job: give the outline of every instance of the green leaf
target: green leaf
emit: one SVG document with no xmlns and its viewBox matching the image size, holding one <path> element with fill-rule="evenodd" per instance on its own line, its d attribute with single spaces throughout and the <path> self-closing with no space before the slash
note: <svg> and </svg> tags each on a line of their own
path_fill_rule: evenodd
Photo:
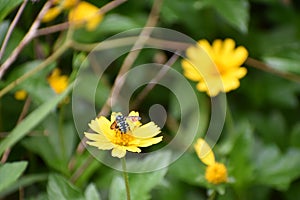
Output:
<svg viewBox="0 0 300 200">
<path fill-rule="evenodd" d="M 85 191 L 85 200 L 101 200 L 101 198 L 99 194 L 95 185 L 93 184 L 89 184 Z"/>
<path fill-rule="evenodd" d="M 249 11 L 249 4 L 247 0 L 228 0 L 224 1 L 214 0 L 204 0 L 203 2 L 208 5 L 213 7 L 224 19 L 228 21 L 228 23 L 237 28 L 242 32 L 244 32 L 244 33 L 248 31 Z"/>
<path fill-rule="evenodd" d="M 48 199 L 71 200 L 69 199 L 76 200 L 84 200 L 83 194 L 80 191 L 80 190 L 73 185 L 67 180 L 63 177 L 57 174 L 51 174 L 49 177 L 47 189 Z"/>
<path fill-rule="evenodd" d="M 117 176 L 113 178 L 110 188 L 109 193 L 109 199 L 114 200 L 122 200 L 126 199 L 126 191 L 123 177 L 119 176 Z"/>
<path fill-rule="evenodd" d="M 15 1 L 9 0 L 1 0 L 0 7 L 0 21 L 1 21 L 16 7 L 22 3 L 22 0 L 13 0 Z"/>
<path fill-rule="evenodd" d="M 129 174 L 129 183 L 131 196 L 133 200 L 145 200 L 150 199 L 150 193 L 152 189 L 161 184 L 166 173 L 168 169 L 166 166 L 166 168 L 160 169 L 156 171 L 143 173 Z M 148 157 L 143 160 L 134 161 L 128 163 L 128 166 L 136 165 L 139 168 L 143 169 L 147 169 L 151 165 L 155 165 L 155 163 L 162 162 L 169 163 L 171 156 L 170 152 L 160 152 L 148 156 Z M 125 198 L 126 194 L 124 180 L 118 174 L 113 180 L 110 189 L 109 195 L 110 199 L 117 200 L 121 200 Z"/>
<path fill-rule="evenodd" d="M 18 180 L 17 180 L 16 184 L 12 185 L 1 192 L 0 193 L 0 198 L 5 197 L 7 195 L 19 190 L 19 188 L 23 188 L 34 184 L 38 182 L 46 181 L 48 177 L 48 175 L 46 174 L 32 174 L 23 176 Z"/>
<path fill-rule="evenodd" d="M 298 149 L 290 148 L 286 153 L 282 154 L 279 149 L 279 148 L 274 145 L 269 145 L 271 146 L 257 148 L 259 151 L 256 156 L 255 165 L 256 183 L 261 184 L 269 186 L 274 187 L 279 190 L 286 190 L 289 186 L 292 181 L 296 179 L 300 176 L 299 165 L 300 167 L 300 150 Z"/>
<path fill-rule="evenodd" d="M 170 167 L 169 173 L 181 180 L 188 183 L 192 185 L 201 186 L 207 186 L 207 183 L 204 176 L 206 167 L 198 158 L 195 152 L 191 153 L 187 153 L 182 156 L 173 164 Z M 188 165 L 186 164 L 189 163 Z"/>
<path fill-rule="evenodd" d="M 11 147 L 20 140 L 42 120 L 63 100 L 67 95 L 70 91 L 72 87 L 72 83 L 63 93 L 49 100 L 42 105 L 30 114 L 10 132 L 9 137 L 7 137 L 0 142 L 0 154 L 1 156 L 6 149 Z"/>
<path fill-rule="evenodd" d="M 28 163 L 25 161 L 19 161 L 21 162 L 5 163 L 4 165 L 0 165 L 0 192 L 7 188 L 8 187 L 12 184 L 19 178 L 26 168 Z"/>
<path fill-rule="evenodd" d="M 300 148 L 300 123 L 297 123 L 293 128 L 291 132 L 290 141 L 290 145 L 294 147 Z"/>
<path fill-rule="evenodd" d="M 56 65 L 55 63 L 52 63 L 44 69 L 35 74 L 15 88 L 18 90 L 23 88 L 30 96 L 34 101 L 34 102 L 39 104 L 48 100 L 49 99 L 54 98 L 52 97 L 56 95 L 55 94 L 49 85 L 46 78 L 50 72 Z M 43 61 L 39 60 L 35 60 L 33 61 L 27 62 L 17 67 L 10 72 L 7 79 L 7 83 L 14 81 L 18 78 L 22 76 L 22 75 L 35 68 Z"/>
<path fill-rule="evenodd" d="M 287 45 L 283 47 L 279 48 L 272 53 L 272 54 L 264 56 L 263 60 L 270 66 L 275 69 L 283 72 L 287 72 L 300 74 L 300 64 L 299 66 L 300 60 L 300 56 L 298 52 L 300 52 L 300 43 L 296 43 L 294 42 L 293 44 Z"/>
<path fill-rule="evenodd" d="M 246 187 L 249 183 L 250 184 L 253 178 L 253 167 L 251 163 L 252 150 L 254 141 L 252 128 L 248 122 L 240 122 L 233 132 L 228 138 L 229 140 L 233 140 L 233 145 L 229 155 L 228 162 L 228 172 L 229 176 L 233 176 L 235 180 L 235 185 L 240 188 Z"/>
</svg>

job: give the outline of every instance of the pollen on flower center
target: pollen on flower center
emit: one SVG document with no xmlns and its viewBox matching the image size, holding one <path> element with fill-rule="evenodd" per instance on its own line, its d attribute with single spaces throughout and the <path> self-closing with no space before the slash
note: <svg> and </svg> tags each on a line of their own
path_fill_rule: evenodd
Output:
<svg viewBox="0 0 300 200">
<path fill-rule="evenodd" d="M 217 163 L 215 163 L 211 165 L 207 166 L 206 170 L 205 177 L 207 181 L 213 184 L 217 184 L 226 182 L 227 180 L 227 170 L 224 164 L 215 162 Z"/>
<path fill-rule="evenodd" d="M 134 137 L 130 135 L 125 133 L 121 133 L 120 131 L 116 131 L 115 137 L 113 138 L 112 143 L 122 146 L 128 146 L 129 143 L 133 140 L 134 140 Z"/>
</svg>

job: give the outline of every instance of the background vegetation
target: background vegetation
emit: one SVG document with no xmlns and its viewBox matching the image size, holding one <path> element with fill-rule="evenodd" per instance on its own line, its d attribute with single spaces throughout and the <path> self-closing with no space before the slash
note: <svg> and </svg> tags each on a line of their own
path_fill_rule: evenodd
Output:
<svg viewBox="0 0 300 200">
<path fill-rule="evenodd" d="M 150 25 L 172 29 L 185 34 L 196 40 L 203 39 L 209 40 L 231 38 L 239 45 L 245 46 L 249 52 L 249 58 L 245 64 L 249 73 L 241 80 L 241 87 L 227 94 L 228 108 L 225 126 L 220 139 L 213 149 L 218 160 L 226 164 L 231 182 L 217 186 L 208 184 L 204 178 L 205 167 L 197 157 L 192 147 L 181 157 L 169 167 L 154 172 L 141 174 L 129 174 L 132 199 L 206 199 L 212 191 L 218 191 L 215 199 L 282 199 L 287 200 L 300 199 L 300 125 L 299 121 L 300 81 L 300 3 L 295 0 L 185 0 L 143 1 L 137 0 L 121 1 L 106 12 L 102 21 L 95 30 L 76 29 L 71 36 L 74 42 L 65 48 L 64 43 L 67 37 L 68 25 L 64 24 L 53 32 L 45 28 L 68 21 L 66 11 L 50 23 L 41 23 L 37 30 L 33 31 L 34 35 L 26 35 L 44 5 L 47 1 L 26 1 L 26 5 L 9 39 L 1 60 L 1 65 L 12 58 L 14 49 L 19 50 L 15 59 L 4 73 L 0 83 L 0 154 L 2 158 L 0 168 L 0 199 L 125 199 L 125 189 L 121 173 L 102 164 L 79 146 L 81 132 L 77 133 L 72 116 L 72 107 L 71 100 L 72 85 L 78 69 L 90 51 L 79 44 L 90 44 L 100 42 L 117 33 L 135 28 L 143 28 L 150 17 Z M 164 138 L 173 138 L 181 118 L 175 96 L 165 88 L 156 86 L 141 103 L 138 109 L 145 121 L 149 121 L 147 115 L 149 107 L 153 104 L 162 104 L 168 112 L 168 119 L 163 131 Z M 3 46 L 9 28 L 24 1 L 0 0 L 0 42 Z M 122 64 L 123 56 L 105 72 L 96 97 L 96 109 L 100 111 L 103 107 Z M 69 78 L 69 86 L 64 93 L 57 95 L 51 88 L 47 81 L 47 77 L 56 66 Z M 198 136 L 203 136 L 209 122 L 210 98 L 204 93 L 197 92 L 194 82 L 190 82 L 197 94 L 202 116 Z M 159 57 L 164 63 L 172 54 L 159 50 L 143 50 L 140 54 L 133 66 L 156 61 Z M 170 158 L 164 154 L 139 163 L 141 167 L 155 161 L 166 161 Z M 26 100 L 16 100 L 14 96 L 15 92 L 22 89 L 28 93 Z M 100 8 L 111 2 L 107 1 L 88 0 L 94 5 Z M 180 58 L 171 66 L 182 74 Z M 90 81 L 81 90 L 89 90 Z M 67 96 L 69 103 L 61 103 Z M 30 39 L 24 43 L 24 37 Z M 164 139 L 164 145 L 169 141 Z"/>
</svg>

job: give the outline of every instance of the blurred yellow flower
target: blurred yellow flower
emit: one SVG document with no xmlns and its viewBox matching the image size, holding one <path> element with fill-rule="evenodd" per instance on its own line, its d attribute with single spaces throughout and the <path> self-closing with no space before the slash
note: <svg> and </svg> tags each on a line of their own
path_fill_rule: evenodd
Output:
<svg viewBox="0 0 300 200">
<path fill-rule="evenodd" d="M 189 47 L 186 51 L 187 59 L 182 61 L 182 66 L 184 71 L 184 75 L 191 80 L 198 82 L 197 87 L 198 91 L 204 91 L 210 96 L 215 96 L 222 92 L 228 92 L 238 88 L 240 84 L 239 79 L 245 76 L 247 72 L 246 68 L 240 66 L 244 63 L 248 56 L 248 52 L 245 47 L 241 46 L 235 48 L 235 44 L 234 40 L 228 38 L 223 41 L 219 39 L 215 40 L 211 46 L 207 40 L 202 40 L 198 41 L 198 45 Z"/>
<path fill-rule="evenodd" d="M 15 92 L 14 95 L 15 99 L 20 100 L 25 100 L 27 96 L 27 92 L 24 90 L 19 90 Z"/>
<path fill-rule="evenodd" d="M 140 147 L 147 147 L 158 143 L 162 141 L 162 136 L 158 137 L 154 137 L 161 132 L 159 127 L 153 122 L 142 125 L 139 116 L 139 112 L 131 111 L 127 118 L 120 113 L 112 112 L 110 120 L 102 116 L 91 121 L 89 127 L 96 133 L 92 133 L 84 132 L 85 136 L 92 141 L 87 141 L 87 144 L 94 146 L 102 150 L 108 150 L 112 149 L 112 156 L 115 157 L 121 158 L 125 156 L 127 151 L 135 152 L 140 153 L 141 151 Z"/>
<path fill-rule="evenodd" d="M 61 73 L 60 69 L 56 68 L 55 68 L 47 79 L 49 84 L 56 94 L 60 94 L 61 93 L 67 88 L 68 84 L 68 77 L 65 75 L 61 75 Z"/>
<path fill-rule="evenodd" d="M 210 183 L 214 184 L 218 184 L 227 182 L 228 179 L 227 174 L 227 169 L 225 165 L 221 163 L 216 162 L 214 154 L 212 150 L 206 142 L 201 138 L 199 138 L 194 146 L 195 152 L 196 150 L 197 155 L 202 162 L 207 165 L 205 175 L 205 179 Z"/>
<path fill-rule="evenodd" d="M 53 3 L 55 5 L 54 7 L 49 9 L 43 17 L 42 21 L 44 22 L 48 22 L 53 20 L 64 10 L 70 9 L 75 6 L 78 2 L 78 0 L 54 0 Z"/>
<path fill-rule="evenodd" d="M 83 2 L 78 3 L 69 13 L 69 21 L 75 25 L 77 27 L 85 26 L 85 28 L 89 31 L 91 31 L 95 29 L 102 20 L 103 16 L 100 12 L 99 14 L 99 8 L 87 2 L 81 1 Z"/>
</svg>

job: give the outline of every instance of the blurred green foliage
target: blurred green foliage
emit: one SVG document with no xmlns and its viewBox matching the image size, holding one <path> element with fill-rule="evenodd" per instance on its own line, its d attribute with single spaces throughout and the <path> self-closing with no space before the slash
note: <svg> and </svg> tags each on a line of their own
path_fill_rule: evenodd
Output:
<svg viewBox="0 0 300 200">
<path fill-rule="evenodd" d="M 250 57 L 260 60 L 271 67 L 264 71 L 245 64 L 249 73 L 242 79 L 240 88 L 227 94 L 228 111 L 225 126 L 219 141 L 213 149 L 217 158 L 227 165 L 230 183 L 218 185 L 210 185 L 204 178 L 205 168 L 191 147 L 177 160 L 169 166 L 154 172 L 139 174 L 129 174 L 132 199 L 171 199 L 175 200 L 188 199 L 206 199 L 210 191 L 217 191 L 216 200 L 244 199 L 280 199 L 285 200 L 300 199 L 300 125 L 299 120 L 300 98 L 300 3 L 296 0 L 164 0 L 161 7 L 157 26 L 171 29 L 184 33 L 197 41 L 204 38 L 210 41 L 219 38 L 233 38 L 238 45 L 246 46 Z M 74 81 L 77 72 L 87 56 L 86 52 L 70 48 L 57 59 L 0 98 L 0 156 L 8 155 L 7 160 L 0 165 L 0 199 L 88 199 L 125 199 L 125 188 L 121 172 L 110 168 L 96 160 L 86 151 L 81 151 L 77 149 L 84 130 L 77 130 L 73 120 L 71 103 L 62 103 L 66 96 L 71 101 L 72 83 L 63 94 L 56 95 L 47 82 L 47 76 L 56 66 L 70 76 L 70 82 Z M 82 29 L 75 30 L 73 37 L 76 42 L 87 43 L 100 42 L 111 36 L 127 30 L 144 27 L 154 1 L 129 0 L 105 14 L 103 22 L 92 33 Z M 1 90 L 40 64 L 61 46 L 66 36 L 66 30 L 37 37 L 24 47 L 5 75 L 0 81 Z M 180 121 L 180 111 L 174 95 L 165 88 L 155 87 L 137 110 L 147 119 L 149 105 L 160 104 L 167 108 L 168 119 L 163 131 L 165 145 L 173 138 Z M 108 97 L 122 61 L 116 60 L 103 75 L 99 83 L 95 76 L 85 77 L 86 82 L 78 87 L 82 99 L 88 102 L 96 102 L 95 107 L 100 111 Z M 23 13 L 9 40 L 3 56 L 0 61 L 2 65 L 10 56 L 13 50 L 17 47 L 45 2 L 46 1 L 28 1 Z M 8 29 L 22 1 L 0 0 L 0 44 L 2 44 Z M 210 99 L 195 89 L 195 84 L 190 82 L 197 93 L 202 120 L 200 124 L 198 136 L 204 136 L 210 114 Z M 169 58 L 170 52 L 143 50 L 136 63 L 142 64 L 155 61 L 155 56 L 163 54 L 164 59 Z M 141 161 L 138 165 L 142 167 L 152 162 L 167 162 L 171 156 L 166 153 L 157 156 L 149 156 L 148 160 Z M 30 105 L 26 107 L 25 101 L 15 100 L 13 94 L 20 89 L 26 90 L 30 99 Z M 83 126 L 91 120 L 85 118 L 86 105 L 82 103 L 75 106 L 80 110 Z M 52 22 L 40 25 L 44 28 L 65 21 L 65 13 Z M 89 0 L 95 5 L 100 7 L 111 1 Z M 92 92 L 89 86 L 98 84 L 95 97 L 88 95 Z M 174 65 L 174 69 L 181 73 L 180 58 Z M 22 120 L 17 121 L 25 106 L 28 110 Z M 298 82 L 289 79 L 291 75 L 298 78 Z M 188 130 L 195 128 L 190 124 Z"/>
</svg>

